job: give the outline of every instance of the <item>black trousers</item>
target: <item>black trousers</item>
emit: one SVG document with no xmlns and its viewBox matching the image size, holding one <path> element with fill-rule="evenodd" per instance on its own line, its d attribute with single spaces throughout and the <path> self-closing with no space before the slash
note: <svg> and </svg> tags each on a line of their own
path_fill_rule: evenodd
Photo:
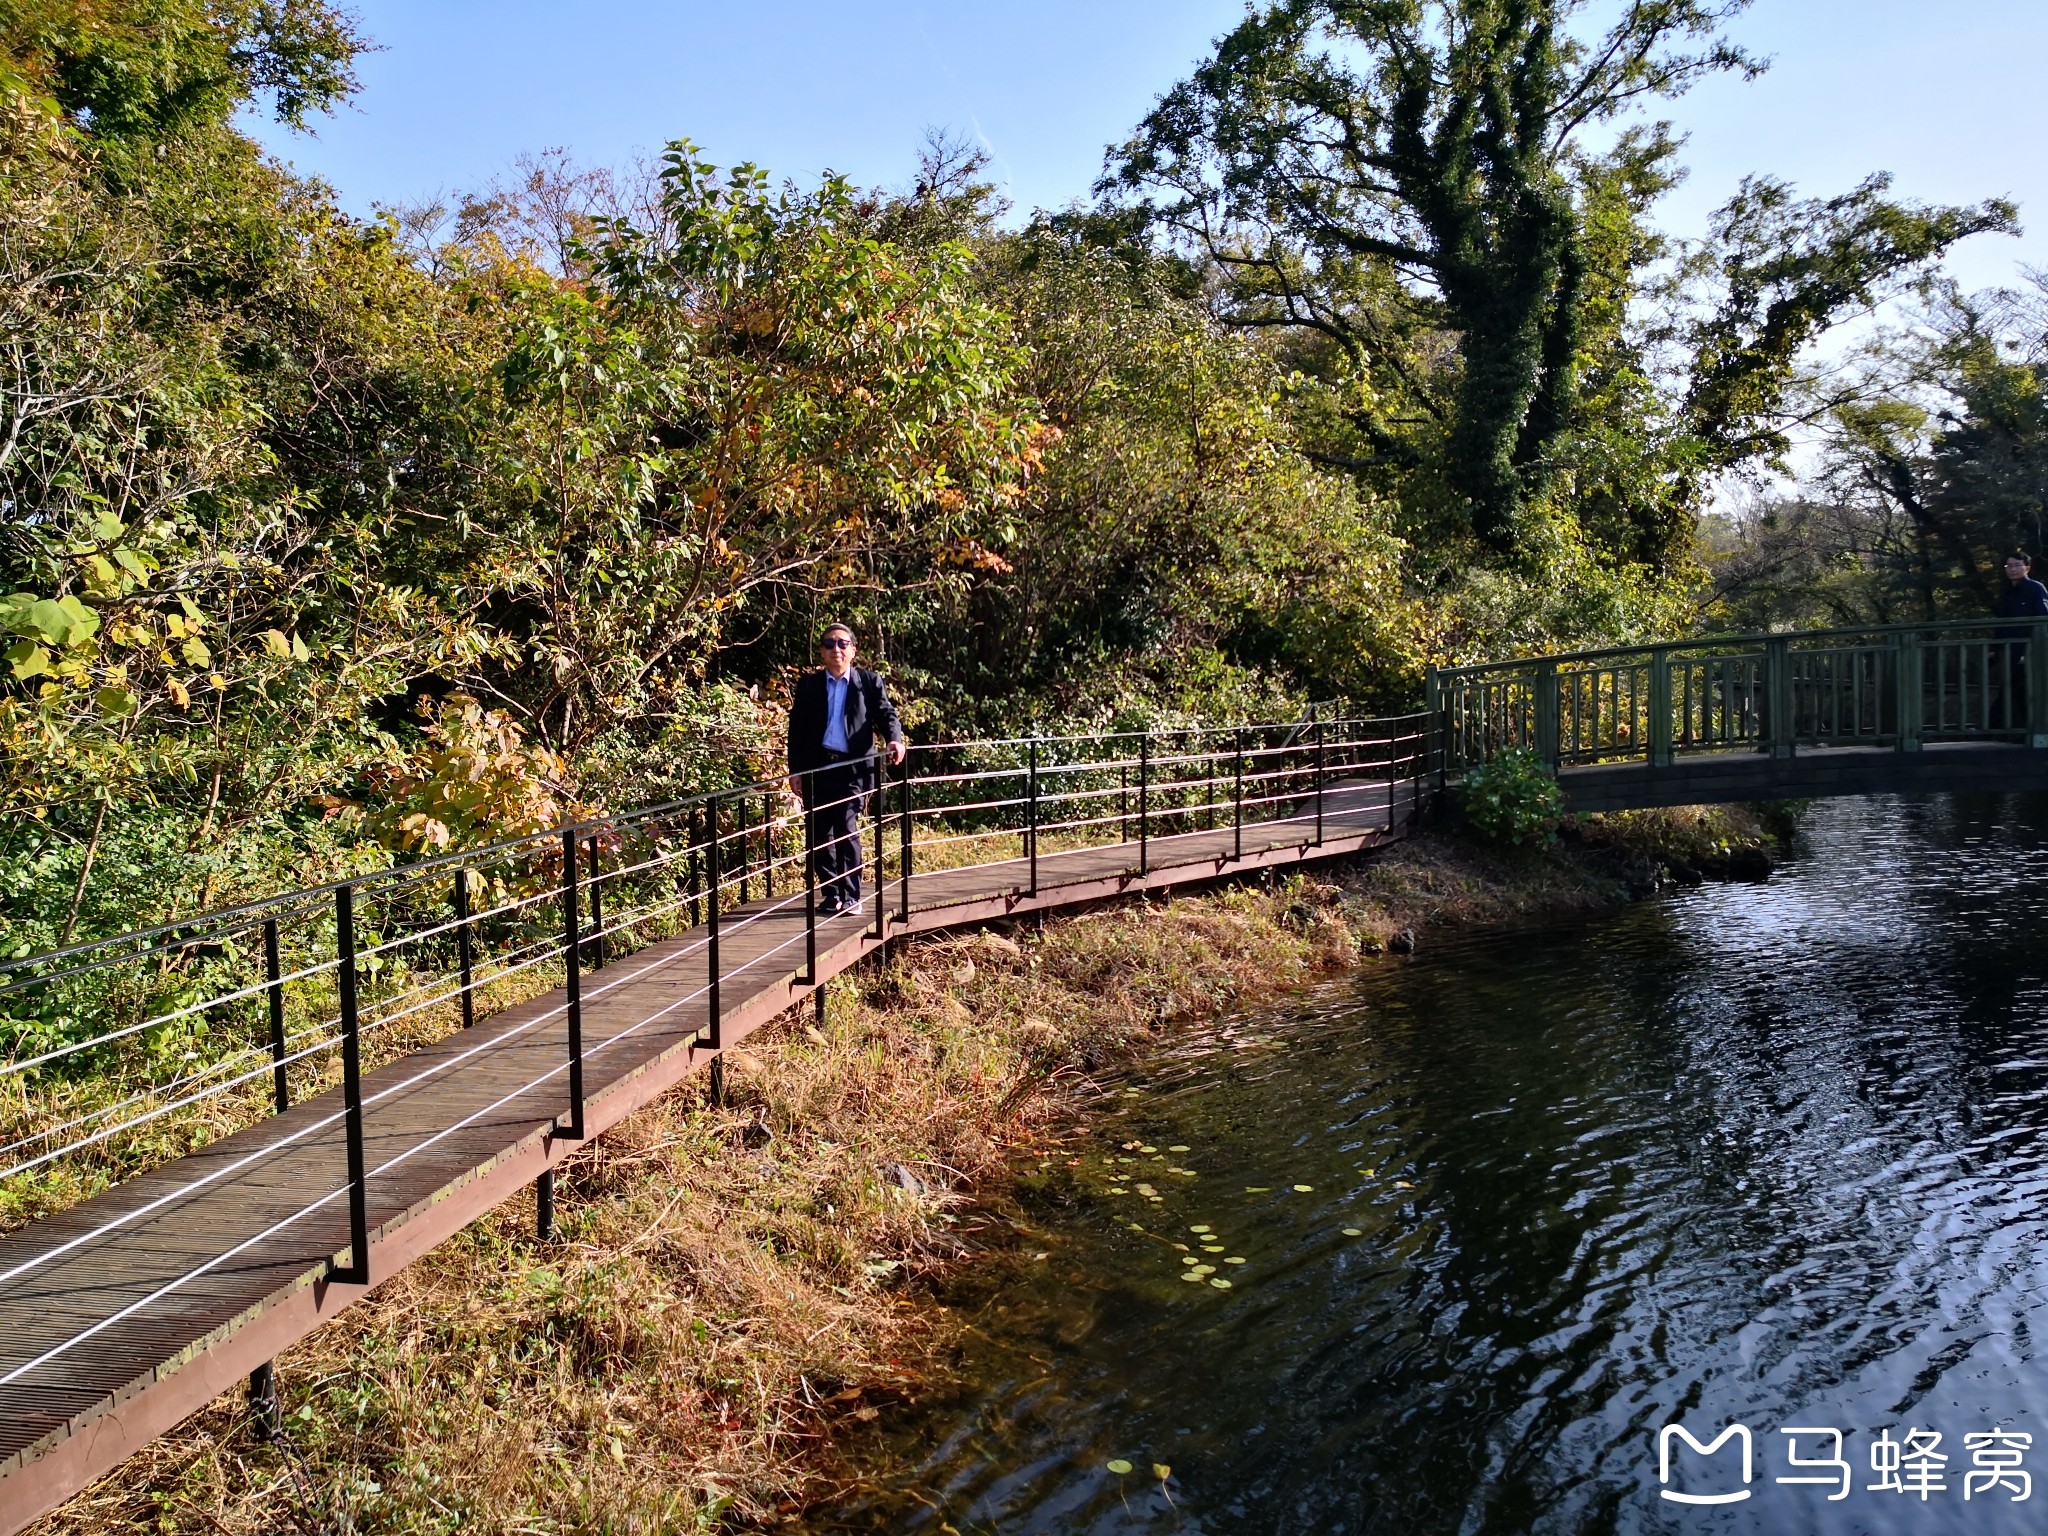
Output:
<svg viewBox="0 0 2048 1536">
<path fill-rule="evenodd" d="M 866 797 L 857 783 L 853 764 L 830 766 L 806 777 L 807 833 L 814 853 L 820 903 L 839 902 L 842 906 L 857 903 L 861 897 L 863 857 L 859 824 Z"/>
<path fill-rule="evenodd" d="M 2015 645 L 2007 648 L 2003 664 L 1992 663 L 1987 667 L 1985 716 L 1984 725 L 1989 729 L 2029 730 L 2030 724 L 2029 694 L 2025 648 Z"/>
</svg>

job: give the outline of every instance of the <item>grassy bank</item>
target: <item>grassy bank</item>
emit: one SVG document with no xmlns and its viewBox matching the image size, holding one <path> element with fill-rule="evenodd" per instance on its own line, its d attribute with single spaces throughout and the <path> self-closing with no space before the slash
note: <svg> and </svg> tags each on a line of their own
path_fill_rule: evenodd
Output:
<svg viewBox="0 0 2048 1536">
<path fill-rule="evenodd" d="M 772 1522 L 830 1493 L 846 1470 L 834 1450 L 841 1433 L 918 1394 L 951 1337 L 938 1285 L 1008 1255 L 1015 1170 L 1087 1123 L 1098 1073 L 1201 1021 L 1407 945 L 1439 929 L 1598 909 L 1762 840 L 1763 826 L 1728 812 L 1613 817 L 1577 830 L 1552 854 L 1506 859 L 1432 836 L 1306 878 L 1097 910 L 1031 929 L 934 939 L 834 985 L 826 1025 L 793 1015 L 728 1056 L 729 1103 L 715 1109 L 692 1087 L 647 1110 L 578 1155 L 560 1175 L 558 1240 L 536 1242 L 530 1200 L 502 1209 L 391 1281 L 370 1300 L 278 1362 L 288 1432 L 276 1443 L 257 1443 L 237 1402 L 223 1400 L 46 1522 L 39 1532 L 669 1532 Z"/>
</svg>

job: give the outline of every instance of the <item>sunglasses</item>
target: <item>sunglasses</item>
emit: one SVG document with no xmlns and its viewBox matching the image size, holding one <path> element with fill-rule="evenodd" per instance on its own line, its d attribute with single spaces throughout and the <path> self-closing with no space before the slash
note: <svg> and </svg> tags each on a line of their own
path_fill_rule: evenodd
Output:
<svg viewBox="0 0 2048 1536">
<path fill-rule="evenodd" d="M 846 650 L 852 648 L 853 642 L 843 637 L 837 637 L 821 641 L 821 649 Z"/>
</svg>

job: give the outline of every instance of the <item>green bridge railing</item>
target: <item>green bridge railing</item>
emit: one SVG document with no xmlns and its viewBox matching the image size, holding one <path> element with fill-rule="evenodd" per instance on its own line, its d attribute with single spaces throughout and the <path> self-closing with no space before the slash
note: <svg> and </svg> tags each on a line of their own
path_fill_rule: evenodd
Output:
<svg viewBox="0 0 2048 1536">
<path fill-rule="evenodd" d="M 1916 751 L 1927 743 L 1982 741 L 2048 746 L 2048 619 L 1996 619 L 1706 637 L 1435 670 L 1429 679 L 1430 711 L 1439 728 L 1440 774 L 1452 777 L 1508 748 L 1531 748 L 1552 767 L 1635 760 L 1666 767 L 1681 755 L 1754 751 L 1787 758 L 1802 748 L 1855 747 Z"/>
</svg>

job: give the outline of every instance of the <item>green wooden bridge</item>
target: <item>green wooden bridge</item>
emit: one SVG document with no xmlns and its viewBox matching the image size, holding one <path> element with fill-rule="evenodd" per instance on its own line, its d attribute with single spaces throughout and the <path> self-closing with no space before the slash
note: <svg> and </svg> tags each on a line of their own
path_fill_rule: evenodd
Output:
<svg viewBox="0 0 2048 1536">
<path fill-rule="evenodd" d="M 1430 713 L 1436 725 L 1438 784 L 1453 784 L 1467 769 L 1510 747 L 1532 751 L 1555 772 L 1570 809 L 1580 811 L 1863 794 L 2048 788 L 2048 619 L 1909 624 L 1685 639 L 1439 670 L 1430 675 Z"/>
</svg>

